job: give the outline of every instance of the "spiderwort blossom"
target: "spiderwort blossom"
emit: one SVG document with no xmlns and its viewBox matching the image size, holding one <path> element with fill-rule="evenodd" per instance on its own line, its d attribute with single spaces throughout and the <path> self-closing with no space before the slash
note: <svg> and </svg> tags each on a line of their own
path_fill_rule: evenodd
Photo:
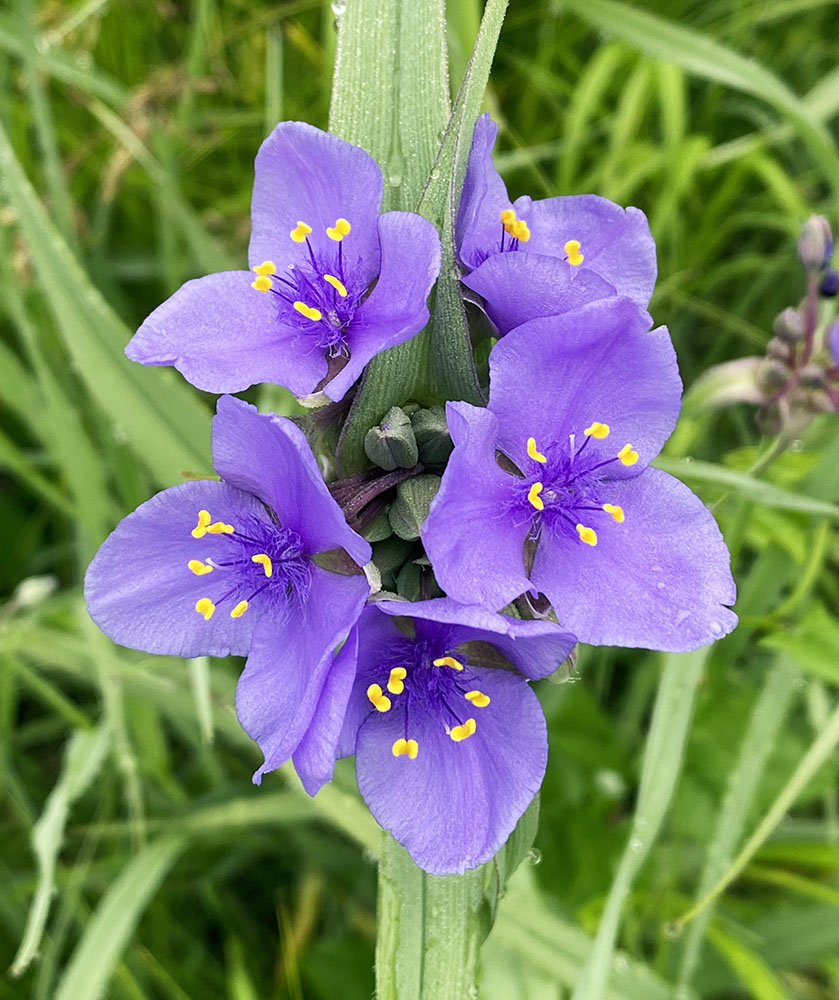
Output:
<svg viewBox="0 0 839 1000">
<path fill-rule="evenodd" d="M 423 602 L 381 601 L 366 607 L 357 624 L 358 667 L 338 748 L 339 756 L 355 753 L 359 789 L 377 821 L 407 848 L 418 865 L 436 875 L 460 872 L 489 860 L 501 847 L 542 783 L 547 757 L 547 733 L 540 705 L 526 680 L 547 676 L 568 654 L 577 640 L 552 622 L 517 620 L 442 598 Z M 499 657 L 516 669 L 498 669 Z"/>
<path fill-rule="evenodd" d="M 85 594 L 91 616 L 105 634 L 121 644 L 150 652 L 186 657 L 249 655 L 236 692 L 239 721 L 265 752 L 266 763 L 255 775 L 279 766 L 305 737 L 317 709 L 329 716 L 329 690 L 345 675 L 352 648 L 333 660 L 334 651 L 358 618 L 369 591 L 365 575 L 338 575 L 316 565 L 313 555 L 341 547 L 361 566 L 370 560 L 371 547 L 346 524 L 341 510 L 329 494 L 304 435 L 289 419 L 261 414 L 241 400 L 228 396 L 220 398 L 213 428 L 214 464 L 223 481 L 192 481 L 162 491 L 123 520 L 100 548 L 86 575 Z M 330 739 L 326 723 L 321 734 L 311 732 L 304 747 L 304 762 L 316 770 L 320 739 Z"/>
<path fill-rule="evenodd" d="M 623 208 L 605 198 L 593 195 L 563 196 L 534 201 L 526 195 L 511 203 L 505 186 L 492 161 L 492 150 L 499 127 L 485 113 L 476 124 L 456 226 L 456 236 L 461 263 L 471 271 L 462 281 L 485 299 L 489 315 L 504 332 L 512 325 L 503 318 L 529 284 L 531 275 L 538 276 L 545 300 L 540 311 L 538 297 L 533 297 L 518 323 L 537 316 L 554 315 L 588 301 L 617 293 L 629 297 L 642 307 L 647 307 L 657 275 L 655 245 L 644 214 L 638 208 Z M 519 259 L 538 255 L 549 259 L 535 262 Z M 500 311 L 502 322 L 494 314 Z"/>
<path fill-rule="evenodd" d="M 252 271 L 225 272 L 190 281 L 151 314 L 128 345 L 127 356 L 146 365 L 174 365 L 194 386 L 212 392 L 238 392 L 257 382 L 277 382 L 301 397 L 321 387 L 332 400 L 340 400 L 374 354 L 414 336 L 428 321 L 426 299 L 440 267 L 439 237 L 432 224 L 410 211 L 379 214 L 382 196 L 382 174 L 376 162 L 362 149 L 302 122 L 283 122 L 264 141 L 256 158 L 249 259 Z"/>
<path fill-rule="evenodd" d="M 455 448 L 421 535 L 439 583 L 450 597 L 496 610 L 529 589 L 543 592 L 552 603 L 560 623 L 586 642 L 685 651 L 717 639 L 735 626 L 737 617 L 727 608 L 736 598 L 727 549 L 709 511 L 681 482 L 649 466 L 671 432 L 679 412 L 681 387 L 675 356 L 666 327 L 650 331 L 649 316 L 625 297 L 593 302 L 563 316 L 531 320 L 501 339 L 490 355 L 491 386 L 488 409 L 450 402 L 446 411 Z"/>
</svg>

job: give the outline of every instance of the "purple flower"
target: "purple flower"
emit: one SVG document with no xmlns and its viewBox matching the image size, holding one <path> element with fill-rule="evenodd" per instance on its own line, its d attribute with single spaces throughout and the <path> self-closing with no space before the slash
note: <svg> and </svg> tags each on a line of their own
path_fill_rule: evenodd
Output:
<svg viewBox="0 0 839 1000">
<path fill-rule="evenodd" d="M 616 294 L 626 296 L 646 308 L 656 279 L 656 248 L 643 212 L 635 208 L 625 208 L 596 195 L 556 197 L 534 201 L 526 195 L 511 203 L 504 184 L 491 159 L 498 126 L 485 113 L 476 124 L 456 226 L 456 237 L 462 264 L 472 272 L 461 280 L 484 299 L 488 313 L 502 333 L 536 316 L 556 315 L 586 302 Z"/>
<path fill-rule="evenodd" d="M 594 302 L 561 316 L 532 320 L 510 333 L 494 347 L 490 359 L 491 385 L 488 409 L 450 402 L 446 414 L 455 447 L 421 535 L 441 587 L 453 598 L 496 610 L 529 589 L 543 592 L 552 603 L 560 622 L 584 642 L 682 651 L 698 647 L 730 631 L 738 619 L 727 607 L 736 599 L 727 550 L 711 514 L 681 482 L 649 466 L 674 427 L 680 406 L 681 382 L 667 328 L 649 331 L 649 316 L 625 297 Z"/>
<path fill-rule="evenodd" d="M 370 589 L 364 575 L 338 575 L 316 565 L 311 556 L 342 547 L 357 564 L 364 565 L 371 557 L 370 546 L 347 525 L 342 512 L 329 493 L 303 433 L 287 418 L 261 414 L 243 401 L 227 396 L 220 398 L 213 428 L 214 464 L 223 481 L 193 481 L 164 490 L 126 517 L 106 540 L 86 572 L 85 593 L 91 617 L 115 642 L 144 651 L 185 657 L 249 655 L 237 689 L 237 710 L 243 726 L 262 748 L 266 761 L 254 777 L 279 766 L 303 740 L 326 686 L 331 687 L 345 675 L 347 654 L 333 658 L 334 650 L 358 618 Z M 304 766 L 319 757 L 314 733 L 306 741 Z M 328 726 L 318 739 L 329 740 Z"/>
<path fill-rule="evenodd" d="M 249 261 L 253 271 L 225 272 L 190 281 L 151 314 L 125 349 L 129 357 L 144 364 L 175 366 L 193 385 L 210 392 L 238 392 L 259 381 L 282 384 L 300 397 L 321 388 L 331 399 L 340 400 L 374 355 L 415 335 L 428 321 L 426 299 L 440 267 L 439 237 L 433 225 L 410 211 L 380 214 L 383 175 L 375 161 L 362 149 L 302 122 L 283 122 L 263 143 L 256 158 Z"/>
<path fill-rule="evenodd" d="M 436 875 L 460 872 L 489 860 L 501 848 L 542 783 L 547 757 L 546 725 L 539 702 L 526 681 L 549 675 L 569 653 L 576 639 L 549 621 L 521 621 L 442 599 L 420 602 L 382 601 L 365 608 L 357 625 L 358 667 L 338 748 L 339 756 L 355 753 L 359 789 L 377 821 L 407 848 L 418 865 Z"/>
</svg>

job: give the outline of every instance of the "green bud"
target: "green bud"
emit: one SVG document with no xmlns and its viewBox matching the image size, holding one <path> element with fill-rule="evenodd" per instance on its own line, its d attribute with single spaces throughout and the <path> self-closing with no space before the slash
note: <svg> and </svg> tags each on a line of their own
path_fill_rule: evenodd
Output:
<svg viewBox="0 0 839 1000">
<path fill-rule="evenodd" d="M 391 505 L 389 512 L 390 523 L 396 535 L 405 540 L 414 540 L 419 538 L 422 525 L 427 517 L 431 503 L 439 488 L 441 481 L 439 476 L 423 474 L 397 484 L 397 498 Z"/>
<path fill-rule="evenodd" d="M 804 327 L 803 320 L 799 311 L 792 307 L 788 307 L 777 316 L 773 324 L 773 331 L 775 336 L 791 344 L 799 342 L 804 336 Z"/>
<path fill-rule="evenodd" d="M 791 374 L 789 369 L 783 362 L 773 359 L 766 359 L 758 369 L 756 380 L 760 388 L 766 392 L 772 392 L 785 386 L 788 382 Z"/>
<path fill-rule="evenodd" d="M 384 508 L 362 532 L 363 537 L 368 541 L 372 543 L 383 540 L 391 536 L 392 532 L 387 512 Z"/>
<path fill-rule="evenodd" d="M 392 471 L 397 468 L 411 468 L 418 463 L 418 450 L 410 418 L 398 407 L 392 407 L 379 426 L 371 428 L 367 433 L 364 444 L 365 452 L 370 461 L 387 471 Z"/>
<path fill-rule="evenodd" d="M 419 409 L 410 417 L 418 449 L 420 459 L 424 465 L 444 465 L 453 449 L 453 444 L 448 431 L 445 411 L 442 406 L 434 406 L 427 409 Z"/>
<path fill-rule="evenodd" d="M 409 601 L 418 601 L 422 599 L 421 592 L 421 585 L 422 569 L 415 562 L 411 561 L 404 564 L 397 576 L 396 580 L 397 592 L 399 596 Z"/>
</svg>

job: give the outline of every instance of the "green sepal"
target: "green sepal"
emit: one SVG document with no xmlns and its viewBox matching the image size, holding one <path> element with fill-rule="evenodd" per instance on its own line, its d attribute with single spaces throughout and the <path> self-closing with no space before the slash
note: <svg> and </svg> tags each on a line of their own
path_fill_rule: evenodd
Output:
<svg viewBox="0 0 839 1000">
<path fill-rule="evenodd" d="M 397 487 L 397 495 L 389 510 L 389 519 L 395 534 L 408 541 L 419 539 L 422 526 L 428 515 L 430 505 L 440 486 L 441 480 L 439 476 L 424 474 L 399 483 Z"/>
</svg>

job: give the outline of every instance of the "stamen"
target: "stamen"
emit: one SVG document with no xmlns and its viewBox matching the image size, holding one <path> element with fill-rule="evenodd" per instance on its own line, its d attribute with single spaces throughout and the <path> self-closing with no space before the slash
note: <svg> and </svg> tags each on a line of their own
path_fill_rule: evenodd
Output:
<svg viewBox="0 0 839 1000">
<path fill-rule="evenodd" d="M 195 575 L 200 576 L 212 572 L 212 565 L 206 564 L 199 560 L 191 560 L 187 563 L 188 567 Z"/>
<path fill-rule="evenodd" d="M 529 241 L 531 234 L 527 223 L 523 220 L 517 220 L 512 226 L 511 234 L 513 237 L 521 242 L 525 242 Z"/>
<path fill-rule="evenodd" d="M 235 529 L 233 525 L 220 521 L 207 525 L 206 532 L 213 534 L 233 534 Z"/>
<path fill-rule="evenodd" d="M 405 755 L 412 760 L 416 758 L 418 753 L 418 744 L 416 740 L 412 739 L 399 738 L 392 744 L 392 752 L 395 757 Z"/>
<path fill-rule="evenodd" d="M 204 617 L 205 621 L 209 621 L 216 609 L 216 605 L 208 598 L 205 597 L 198 600 L 195 605 L 195 610 Z"/>
<path fill-rule="evenodd" d="M 368 699 L 378 711 L 383 713 L 388 711 L 391 707 L 391 700 L 384 694 L 380 685 L 376 684 L 371 684 L 367 689 L 367 695 Z"/>
<path fill-rule="evenodd" d="M 455 670 L 460 671 L 464 669 L 463 665 L 456 659 L 450 656 L 444 656 L 444 657 L 433 660 L 433 666 L 448 666 Z"/>
<path fill-rule="evenodd" d="M 462 724 L 454 727 L 450 730 L 449 735 L 454 742 L 458 743 L 466 739 L 476 732 L 476 723 L 474 718 L 469 718 Z"/>
<path fill-rule="evenodd" d="M 465 693 L 464 697 L 476 707 L 483 708 L 490 704 L 490 697 L 479 690 L 472 690 Z"/>
<path fill-rule="evenodd" d="M 297 226 L 289 233 L 292 240 L 298 243 L 302 243 L 306 238 L 306 236 L 312 232 L 312 228 L 302 221 L 298 221 Z"/>
<path fill-rule="evenodd" d="M 311 307 L 299 300 L 293 303 L 293 308 L 307 318 L 313 321 L 318 321 L 322 319 L 322 315 L 321 311 L 314 307 Z"/>
<path fill-rule="evenodd" d="M 230 611 L 230 617 L 236 619 L 240 618 L 248 608 L 249 604 L 248 600 L 242 600 Z"/>
<path fill-rule="evenodd" d="M 531 504 L 536 510 L 541 511 L 544 509 L 544 503 L 539 495 L 543 489 L 543 484 L 540 482 L 535 482 L 530 488 L 528 494 L 528 499 Z"/>
<path fill-rule="evenodd" d="M 574 266 L 578 266 L 584 261 L 584 256 L 580 251 L 581 246 L 580 241 L 571 239 L 564 244 L 564 250 L 567 256 L 568 263 Z"/>
<path fill-rule="evenodd" d="M 623 523 L 625 519 L 624 510 L 618 505 L 614 505 L 607 503 L 601 507 L 604 511 L 612 516 L 613 520 L 617 523 Z"/>
<path fill-rule="evenodd" d="M 510 226 L 517 220 L 516 212 L 513 208 L 502 210 L 500 217 L 502 223 L 505 227 Z"/>
<path fill-rule="evenodd" d="M 260 553 L 252 556 L 250 560 L 254 563 L 262 565 L 266 578 L 271 578 L 273 571 L 273 567 L 271 557 L 264 553 Z"/>
<path fill-rule="evenodd" d="M 527 439 L 527 453 L 530 458 L 540 463 L 546 463 L 547 460 L 544 454 L 541 453 L 537 450 L 536 443 L 534 436 Z"/>
<path fill-rule="evenodd" d="M 259 275 L 269 276 L 275 274 L 277 269 L 275 263 L 272 261 L 268 260 L 259 265 L 253 267 L 254 272 Z"/>
<path fill-rule="evenodd" d="M 342 297 L 346 298 L 348 294 L 346 287 L 338 278 L 330 274 L 327 274 L 323 276 L 325 282 L 331 285 L 338 293 Z"/>
<path fill-rule="evenodd" d="M 251 287 L 260 292 L 269 292 L 273 286 L 271 278 L 264 275 L 258 275 L 251 284 Z"/>
<path fill-rule="evenodd" d="M 610 433 L 610 428 L 608 424 L 595 421 L 587 428 L 584 431 L 585 436 L 588 437 L 592 436 L 599 440 L 605 439 Z"/>
<path fill-rule="evenodd" d="M 575 526 L 581 541 L 591 546 L 597 546 L 597 535 L 594 529 L 585 526 L 579 523 Z"/>
<path fill-rule="evenodd" d="M 408 673 L 404 667 L 396 667 L 391 669 L 387 686 L 388 690 L 395 695 L 401 694 L 404 689 L 404 679 Z"/>
<path fill-rule="evenodd" d="M 198 523 L 191 533 L 194 538 L 202 538 L 206 533 L 212 519 L 210 513 L 205 510 L 200 510 L 198 514 Z"/>
<path fill-rule="evenodd" d="M 344 218 L 337 219 L 334 227 L 328 227 L 326 231 L 329 238 L 337 242 L 341 242 L 344 237 L 350 233 L 351 227 L 350 223 Z"/>
<path fill-rule="evenodd" d="M 632 466 L 638 461 L 639 455 L 637 451 L 633 449 L 632 444 L 628 443 L 619 451 L 617 458 L 626 466 Z"/>
</svg>

